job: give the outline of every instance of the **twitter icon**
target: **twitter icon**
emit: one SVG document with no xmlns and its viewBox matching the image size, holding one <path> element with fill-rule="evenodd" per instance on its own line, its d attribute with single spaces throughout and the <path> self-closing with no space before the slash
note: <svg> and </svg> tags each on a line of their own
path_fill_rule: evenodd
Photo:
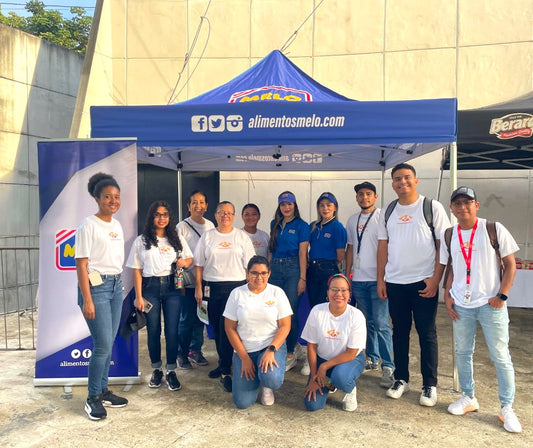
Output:
<svg viewBox="0 0 533 448">
<path fill-rule="evenodd" d="M 224 132 L 225 130 L 225 117 L 222 115 L 210 115 L 209 118 L 209 131 L 214 132 Z"/>
</svg>

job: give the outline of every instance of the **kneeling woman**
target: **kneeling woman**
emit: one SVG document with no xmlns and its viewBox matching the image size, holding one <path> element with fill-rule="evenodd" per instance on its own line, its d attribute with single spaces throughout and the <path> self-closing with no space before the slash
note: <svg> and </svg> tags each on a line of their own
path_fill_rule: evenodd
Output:
<svg viewBox="0 0 533 448">
<path fill-rule="evenodd" d="M 311 311 L 302 333 L 302 338 L 308 342 L 307 352 L 310 369 L 310 375 L 306 389 L 304 402 L 307 410 L 314 411 L 324 408 L 329 391 L 338 388 L 345 393 L 343 400 L 343 409 L 347 411 L 355 411 L 357 407 L 356 388 L 356 380 L 364 370 L 365 360 L 363 350 L 366 344 L 366 322 L 362 312 L 350 305 L 351 283 L 349 279 L 342 274 L 335 274 L 328 281 L 327 297 L 328 303 L 316 305 Z"/>
<path fill-rule="evenodd" d="M 274 391 L 282 385 L 284 379 L 286 355 L 287 351 L 285 341 L 290 330 L 292 310 L 287 297 L 281 288 L 267 283 L 270 275 L 270 268 L 267 258 L 260 256 L 255 256 L 250 259 L 247 268 L 248 283 L 233 290 L 230 295 L 224 312 L 226 333 L 230 342 L 234 349 L 233 362 L 232 398 L 236 406 L 243 409 L 249 407 L 257 400 L 259 385 L 263 387 L 261 401 L 262 405 L 272 405 L 274 401 Z"/>
</svg>

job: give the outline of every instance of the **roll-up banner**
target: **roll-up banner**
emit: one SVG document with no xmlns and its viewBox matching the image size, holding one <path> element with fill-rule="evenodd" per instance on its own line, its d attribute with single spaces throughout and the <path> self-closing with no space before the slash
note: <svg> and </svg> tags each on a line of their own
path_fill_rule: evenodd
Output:
<svg viewBox="0 0 533 448">
<path fill-rule="evenodd" d="M 77 302 L 77 280 L 74 253 L 75 234 L 77 226 L 84 218 L 97 212 L 97 204 L 89 194 L 87 188 L 89 178 L 97 172 L 109 173 L 115 177 L 121 189 L 121 207 L 114 217 L 123 225 L 126 257 L 137 232 L 137 149 L 135 140 L 92 139 L 88 140 L 49 140 L 38 143 L 40 210 L 40 238 L 37 347 L 34 386 L 59 385 L 63 386 L 87 384 L 88 365 L 93 347 L 89 330 Z M 140 373 L 138 369 L 138 336 L 135 334 L 126 340 L 117 334 L 113 348 L 109 377 L 109 382 L 113 384 L 140 383 Z M 125 298 L 123 305 L 121 326 L 132 306 L 133 286 L 131 269 L 124 269 L 122 278 Z"/>
</svg>

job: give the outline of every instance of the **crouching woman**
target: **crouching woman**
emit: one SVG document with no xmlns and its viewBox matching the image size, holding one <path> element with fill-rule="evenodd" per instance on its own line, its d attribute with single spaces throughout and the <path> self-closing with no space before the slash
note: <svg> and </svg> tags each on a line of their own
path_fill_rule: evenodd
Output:
<svg viewBox="0 0 533 448">
<path fill-rule="evenodd" d="M 308 342 L 307 352 L 310 369 L 310 374 L 305 393 L 304 403 L 308 411 L 324 409 L 329 391 L 338 388 L 344 392 L 343 407 L 344 411 L 355 411 L 357 407 L 356 388 L 356 380 L 364 370 L 365 358 L 363 351 L 366 344 L 366 322 L 362 312 L 350 305 L 351 283 L 349 279 L 342 274 L 334 274 L 328 281 L 327 298 L 328 302 L 316 305 L 312 309 L 302 333 L 302 338 Z"/>
<path fill-rule="evenodd" d="M 233 359 L 232 399 L 237 408 L 245 409 L 252 405 L 257 399 L 260 385 L 262 387 L 261 403 L 267 406 L 274 404 L 274 392 L 283 384 L 287 351 L 285 341 L 290 330 L 292 310 L 287 297 L 282 289 L 268 283 L 270 268 L 268 260 L 262 256 L 253 256 L 247 266 L 247 284 L 236 288 L 231 292 L 223 314 L 225 318 L 225 331 L 234 350 Z"/>
</svg>

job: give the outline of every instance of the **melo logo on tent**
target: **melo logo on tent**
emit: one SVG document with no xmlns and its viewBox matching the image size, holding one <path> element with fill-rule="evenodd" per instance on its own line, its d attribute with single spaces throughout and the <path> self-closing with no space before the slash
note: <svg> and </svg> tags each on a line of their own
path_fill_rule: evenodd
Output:
<svg viewBox="0 0 533 448">
<path fill-rule="evenodd" d="M 267 101 L 272 100 L 297 102 L 301 101 L 306 102 L 312 102 L 312 96 L 309 92 L 302 90 L 280 86 L 264 86 L 261 87 L 233 93 L 228 102 L 230 103 L 256 101 Z"/>
</svg>

